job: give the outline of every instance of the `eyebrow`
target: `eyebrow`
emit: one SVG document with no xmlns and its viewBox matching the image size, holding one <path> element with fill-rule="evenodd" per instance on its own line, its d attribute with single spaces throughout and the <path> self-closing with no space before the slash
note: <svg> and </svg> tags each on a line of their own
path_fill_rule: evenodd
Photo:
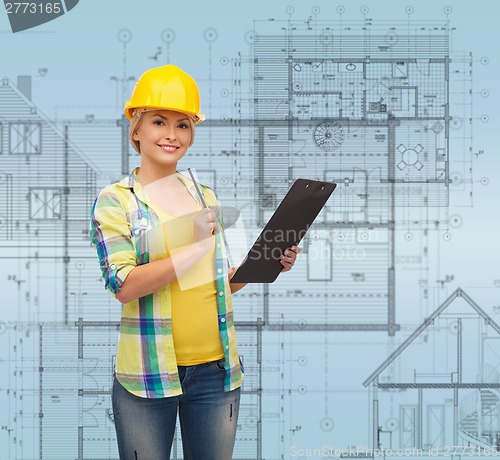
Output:
<svg viewBox="0 0 500 460">
<path fill-rule="evenodd" d="M 166 121 L 168 121 L 168 118 L 160 114 L 156 114 L 153 116 L 157 116 Z M 176 120 L 177 122 L 189 120 L 188 117 L 183 117 L 185 118 L 178 119 Z"/>
</svg>

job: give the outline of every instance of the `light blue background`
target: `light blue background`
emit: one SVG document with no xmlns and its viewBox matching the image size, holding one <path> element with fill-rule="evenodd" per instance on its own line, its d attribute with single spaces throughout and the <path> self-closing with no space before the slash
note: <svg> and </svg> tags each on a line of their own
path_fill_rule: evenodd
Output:
<svg viewBox="0 0 500 460">
<path fill-rule="evenodd" d="M 269 417 L 263 440 L 263 452 L 266 459 L 288 458 L 289 448 L 294 442 L 301 447 L 342 446 L 369 442 L 368 391 L 360 384 L 427 315 L 440 305 L 455 288 L 462 287 L 495 321 L 500 322 L 499 300 L 500 274 L 498 270 L 499 240 L 498 198 L 500 190 L 498 149 L 499 106 L 498 79 L 500 72 L 498 54 L 500 2 L 480 0 L 474 2 L 421 0 L 413 3 L 393 0 L 375 1 L 255 1 L 251 2 L 201 1 L 184 2 L 115 0 L 81 0 L 77 7 L 59 19 L 26 32 L 12 34 L 5 14 L 0 14 L 0 76 L 14 81 L 18 75 L 33 75 L 33 101 L 50 119 L 81 118 L 90 113 L 109 119 L 120 117 L 124 94 L 128 95 L 131 85 L 124 88 L 110 77 L 138 76 L 147 68 L 169 62 L 175 63 L 197 77 L 206 115 L 223 113 L 225 107 L 214 82 L 228 79 L 227 68 L 219 64 L 222 57 L 250 56 L 250 47 L 245 38 L 254 28 L 254 21 L 287 20 L 286 7 L 293 6 L 292 21 L 302 21 L 311 16 L 314 5 L 321 9 L 317 19 L 338 20 L 337 6 L 345 5 L 344 21 L 361 21 L 364 17 L 359 8 L 366 5 L 374 22 L 408 21 L 405 7 L 412 4 L 414 12 L 409 19 L 415 23 L 446 20 L 444 8 L 451 5 L 452 51 L 473 54 L 473 153 L 483 149 L 485 153 L 473 161 L 473 183 L 467 185 L 465 194 L 451 192 L 449 215 L 458 214 L 464 219 L 461 228 L 450 230 L 452 239 L 445 243 L 438 231 L 435 236 L 436 252 L 432 269 L 438 275 L 429 288 L 429 301 L 421 300 L 414 280 L 422 274 L 411 274 L 397 283 L 396 316 L 403 329 L 392 339 L 384 333 L 342 332 L 320 332 L 306 336 L 289 332 L 269 333 L 266 337 L 269 355 L 262 357 L 269 367 L 276 363 L 289 371 L 283 383 L 276 381 L 280 374 L 264 373 L 263 388 L 269 390 L 270 405 L 262 409 Z M 13 440 L 14 433 L 4 428 L 0 433 L 0 450 L 0 460 L 38 458 L 36 441 L 27 440 L 22 450 Z M 9 403 L 1 422 L 8 426 L 17 414 L 9 383 L 0 376 L 0 396 Z M 9 370 L 21 356 L 10 345 L 0 352 L 0 364 L 9 362 Z M 118 34 L 126 28 L 133 35 L 126 47 L 126 61 Z M 175 31 L 175 39 L 167 49 L 161 35 L 164 30 Z M 0 308 L 10 318 L 14 299 L 6 297 Z M 307 367 L 294 367 L 290 364 L 304 353 L 309 357 Z M 217 38 L 211 44 L 203 37 L 209 29 L 216 30 Z M 311 399 L 301 400 L 297 395 L 304 384 Z M 326 417 L 335 424 L 332 430 L 320 429 Z M 279 403 L 279 393 L 286 395 L 293 391 L 295 396 Z M 437 281 L 449 275 L 454 279 L 443 286 Z M 163 50 L 156 61 L 152 59 L 159 47 Z M 480 62 L 483 57 L 489 58 L 487 66 Z M 486 89 L 490 95 L 483 97 L 479 93 Z M 479 120 L 485 113 L 489 122 Z M 120 147 L 116 146 L 117 162 Z M 487 186 L 480 183 L 486 177 Z"/>
</svg>

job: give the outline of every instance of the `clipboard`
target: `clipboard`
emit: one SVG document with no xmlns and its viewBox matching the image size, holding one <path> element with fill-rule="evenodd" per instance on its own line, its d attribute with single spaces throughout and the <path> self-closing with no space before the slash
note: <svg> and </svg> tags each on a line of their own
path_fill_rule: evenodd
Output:
<svg viewBox="0 0 500 460">
<path fill-rule="evenodd" d="M 336 183 L 325 182 L 305 179 L 297 179 L 288 192 L 249 251 L 245 259 L 231 279 L 230 283 L 271 283 L 275 281 L 283 267 L 278 259 L 285 250 L 293 245 L 298 245 L 335 189 Z"/>
</svg>

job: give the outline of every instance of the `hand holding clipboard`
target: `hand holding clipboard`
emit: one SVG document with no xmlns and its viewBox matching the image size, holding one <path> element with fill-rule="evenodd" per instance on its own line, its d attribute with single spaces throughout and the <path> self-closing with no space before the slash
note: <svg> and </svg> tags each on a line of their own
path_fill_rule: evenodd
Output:
<svg viewBox="0 0 500 460">
<path fill-rule="evenodd" d="M 303 179 L 297 179 L 294 183 L 257 239 L 244 260 L 231 279 L 231 283 L 273 283 L 284 268 L 279 259 L 286 249 L 298 245 L 336 187 L 335 183 L 326 182 Z"/>
</svg>

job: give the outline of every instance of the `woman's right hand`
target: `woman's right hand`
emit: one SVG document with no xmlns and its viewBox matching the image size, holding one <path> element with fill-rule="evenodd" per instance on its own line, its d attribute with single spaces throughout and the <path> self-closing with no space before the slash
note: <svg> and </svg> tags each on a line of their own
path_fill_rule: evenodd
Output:
<svg viewBox="0 0 500 460">
<path fill-rule="evenodd" d="M 217 230 L 217 225 L 215 216 L 214 212 L 209 209 L 211 208 L 203 208 L 194 218 L 194 242 L 205 243 L 207 246 L 211 244 L 211 239 Z"/>
</svg>

